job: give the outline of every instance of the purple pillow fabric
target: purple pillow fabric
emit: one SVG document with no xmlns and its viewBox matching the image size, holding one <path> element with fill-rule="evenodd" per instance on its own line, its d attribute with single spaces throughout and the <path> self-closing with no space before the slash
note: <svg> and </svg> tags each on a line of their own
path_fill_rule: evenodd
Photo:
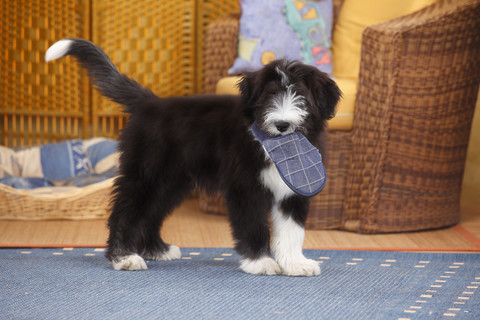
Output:
<svg viewBox="0 0 480 320">
<path fill-rule="evenodd" d="M 240 5 L 242 9 L 242 14 L 240 20 L 240 27 L 238 49 L 238 56 L 235 60 L 233 67 L 229 69 L 228 74 L 234 74 L 246 71 L 256 71 L 266 64 L 276 59 L 283 58 L 291 60 L 299 60 L 305 63 L 317 66 L 320 70 L 331 74 L 332 70 L 330 46 L 331 42 L 333 6 L 332 0 L 309 1 L 303 0 L 241 0 Z"/>
</svg>

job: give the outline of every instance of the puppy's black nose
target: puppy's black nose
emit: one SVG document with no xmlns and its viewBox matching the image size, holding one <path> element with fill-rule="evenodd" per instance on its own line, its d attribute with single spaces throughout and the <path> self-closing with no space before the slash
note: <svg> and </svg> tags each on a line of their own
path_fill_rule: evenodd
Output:
<svg viewBox="0 0 480 320">
<path fill-rule="evenodd" d="M 279 121 L 275 122 L 275 125 L 278 130 L 278 131 L 283 132 L 287 131 L 290 126 L 290 123 L 285 121 Z"/>
</svg>

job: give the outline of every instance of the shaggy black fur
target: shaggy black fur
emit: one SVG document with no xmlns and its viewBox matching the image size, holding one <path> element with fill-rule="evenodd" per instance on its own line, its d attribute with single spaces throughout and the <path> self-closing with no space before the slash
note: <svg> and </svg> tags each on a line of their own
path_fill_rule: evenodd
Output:
<svg viewBox="0 0 480 320">
<path fill-rule="evenodd" d="M 116 179 L 113 194 L 113 210 L 108 223 L 110 231 L 106 256 L 112 262 L 124 256 L 136 254 L 148 259 L 154 259 L 167 251 L 169 246 L 160 238 L 159 231 L 165 218 L 197 187 L 223 193 L 227 203 L 233 236 L 236 241 L 236 250 L 245 257 L 253 259 L 270 254 L 270 236 L 268 216 L 274 201 L 274 194 L 260 181 L 261 171 L 271 164 L 261 146 L 251 133 L 250 128 L 255 119 L 261 128 L 265 126 L 264 119 L 272 97 L 286 90 L 278 70 L 282 71 L 295 86 L 295 91 L 305 99 L 303 107 L 309 114 L 297 129 L 319 148 L 319 138 L 325 127 L 325 120 L 332 118 L 340 93 L 338 88 L 328 76 L 315 68 L 298 62 L 274 61 L 259 71 L 245 74 L 239 85 L 242 96 L 217 96 L 213 95 L 167 98 L 160 98 L 128 77 L 120 73 L 102 50 L 90 42 L 80 39 L 72 39 L 72 44 L 65 54 L 74 56 L 88 72 L 97 88 L 102 94 L 123 105 L 130 118 L 120 137 L 120 176 Z M 308 208 L 308 199 L 294 195 L 283 200 L 280 207 L 287 210 L 300 225 L 305 224 Z"/>
</svg>

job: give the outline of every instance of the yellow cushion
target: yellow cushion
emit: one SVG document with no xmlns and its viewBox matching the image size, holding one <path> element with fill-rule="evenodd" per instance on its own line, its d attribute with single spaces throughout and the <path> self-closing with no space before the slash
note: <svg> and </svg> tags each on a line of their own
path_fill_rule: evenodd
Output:
<svg viewBox="0 0 480 320">
<path fill-rule="evenodd" d="M 227 77 L 221 78 L 218 82 L 216 86 L 216 94 L 219 95 L 239 95 L 240 93 L 239 88 L 238 90 L 237 83 L 241 80 L 241 76 L 229 76 Z"/>
<path fill-rule="evenodd" d="M 349 131 L 353 129 L 354 116 L 356 95 L 357 91 L 357 80 L 334 78 L 335 82 L 342 92 L 342 97 L 337 105 L 336 114 L 334 118 L 328 121 L 328 129 L 332 130 L 336 130 Z"/>
<path fill-rule="evenodd" d="M 392 20 L 399 17 L 415 12 L 435 2 L 435 0 L 345 0 L 342 6 L 334 29 L 332 47 L 333 73 L 337 78 L 357 79 L 359 71 L 361 47 L 361 39 L 362 33 L 366 26 L 373 25 Z"/>
<path fill-rule="evenodd" d="M 342 98 L 337 106 L 336 116 L 332 119 L 328 121 L 328 128 L 331 130 L 341 130 L 348 131 L 353 129 L 353 125 L 355 102 L 357 87 L 357 81 L 349 79 L 335 79 L 336 82 L 343 94 Z M 241 78 L 240 76 L 231 76 L 220 79 L 216 87 L 216 94 L 222 95 L 223 94 L 239 95 L 239 91 L 236 85 Z"/>
</svg>

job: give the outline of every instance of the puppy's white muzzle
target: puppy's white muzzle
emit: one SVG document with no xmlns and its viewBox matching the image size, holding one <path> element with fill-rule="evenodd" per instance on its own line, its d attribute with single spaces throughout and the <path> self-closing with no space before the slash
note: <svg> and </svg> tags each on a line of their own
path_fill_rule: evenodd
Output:
<svg viewBox="0 0 480 320">
<path fill-rule="evenodd" d="M 272 107 L 267 109 L 264 118 L 265 130 L 272 135 L 284 135 L 292 133 L 300 126 L 301 126 L 308 114 L 308 112 L 304 109 L 305 99 L 302 95 L 297 95 L 292 85 L 288 85 L 286 91 L 273 97 L 271 103 Z"/>
</svg>

